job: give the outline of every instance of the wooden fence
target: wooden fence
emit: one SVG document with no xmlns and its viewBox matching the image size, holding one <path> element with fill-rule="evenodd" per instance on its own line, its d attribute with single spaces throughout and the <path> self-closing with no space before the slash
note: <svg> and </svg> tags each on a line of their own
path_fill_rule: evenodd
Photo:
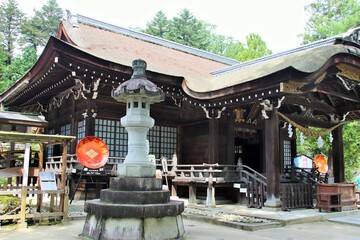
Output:
<svg viewBox="0 0 360 240">
<path fill-rule="evenodd" d="M 281 197 L 282 201 L 282 210 L 287 211 L 291 209 L 300 208 L 312 208 L 314 207 L 313 203 L 313 199 L 314 197 L 312 185 L 308 183 L 281 183 L 280 186 L 280 191 L 282 195 Z"/>
<path fill-rule="evenodd" d="M 67 218 L 68 208 L 68 186 L 64 189 L 56 190 L 41 190 L 36 186 L 11 186 L 5 185 L 1 186 L 0 195 L 10 195 L 19 197 L 21 200 L 20 211 L 16 212 L 13 214 L 6 214 L 0 216 L 0 221 L 5 220 L 19 220 L 20 226 L 26 227 L 27 225 L 26 219 L 37 219 L 56 218 L 60 217 L 63 221 Z M 50 195 L 50 200 L 48 208 L 48 211 L 44 212 L 42 201 L 44 195 Z M 29 209 L 29 197 L 34 195 L 34 200 L 36 203 L 36 208 L 33 208 L 33 210 Z M 60 201 L 55 201 L 56 196 L 64 196 L 63 201 L 59 197 Z"/>
</svg>

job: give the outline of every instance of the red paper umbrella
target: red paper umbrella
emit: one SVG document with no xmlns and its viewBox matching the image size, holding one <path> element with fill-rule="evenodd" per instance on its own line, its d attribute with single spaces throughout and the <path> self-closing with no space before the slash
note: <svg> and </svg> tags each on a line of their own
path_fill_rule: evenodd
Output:
<svg viewBox="0 0 360 240">
<path fill-rule="evenodd" d="M 314 163 L 320 173 L 326 173 L 328 172 L 328 168 L 327 161 L 323 155 L 321 154 L 317 154 L 319 155 L 316 155 L 314 159 Z"/>
<path fill-rule="evenodd" d="M 109 153 L 107 145 L 100 138 L 93 136 L 88 136 L 84 138 L 77 144 L 76 151 L 76 155 L 80 162 L 80 163 L 89 168 L 99 168 L 106 164 L 107 160 L 109 156 Z"/>
</svg>

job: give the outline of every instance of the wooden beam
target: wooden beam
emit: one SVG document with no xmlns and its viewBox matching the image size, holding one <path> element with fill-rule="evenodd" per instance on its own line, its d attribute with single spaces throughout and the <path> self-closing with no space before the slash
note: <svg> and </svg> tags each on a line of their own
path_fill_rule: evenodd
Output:
<svg viewBox="0 0 360 240">
<path fill-rule="evenodd" d="M 285 116 L 289 118 L 293 121 L 303 126 L 309 126 L 323 128 L 330 128 L 336 125 L 338 123 L 331 123 L 330 121 L 326 121 L 314 118 L 300 116 L 298 115 L 292 115 L 284 114 Z"/>
<path fill-rule="evenodd" d="M 337 92 L 327 89 L 324 88 L 320 86 L 316 86 L 318 87 L 314 90 L 317 92 L 325 94 L 334 96 L 340 98 L 350 101 L 355 102 L 360 102 L 360 99 L 357 97 L 351 94 L 345 94 Z"/>
<path fill-rule="evenodd" d="M 336 113 L 336 109 L 328 104 L 324 102 L 318 101 L 314 101 L 312 98 L 311 100 L 303 96 L 297 95 L 287 95 L 283 101 L 282 103 L 285 104 L 300 106 L 304 106 L 304 107 L 313 109 L 317 111 L 328 113 Z"/>
</svg>

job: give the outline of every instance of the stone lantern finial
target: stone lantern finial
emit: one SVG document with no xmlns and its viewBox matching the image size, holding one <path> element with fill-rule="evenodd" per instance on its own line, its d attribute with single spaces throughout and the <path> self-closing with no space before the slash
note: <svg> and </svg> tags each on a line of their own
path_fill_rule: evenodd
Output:
<svg viewBox="0 0 360 240">
<path fill-rule="evenodd" d="M 144 60 L 140 59 L 137 59 L 132 62 L 133 73 L 131 79 L 138 78 L 145 78 L 146 80 L 146 70 L 147 64 Z"/>
</svg>

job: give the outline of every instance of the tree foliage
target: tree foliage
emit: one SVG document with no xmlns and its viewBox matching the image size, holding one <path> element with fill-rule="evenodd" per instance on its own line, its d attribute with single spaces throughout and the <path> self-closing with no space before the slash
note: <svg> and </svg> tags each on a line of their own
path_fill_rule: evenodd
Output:
<svg viewBox="0 0 360 240">
<path fill-rule="evenodd" d="M 147 27 L 144 32 L 154 36 L 157 36 L 162 38 L 166 38 L 166 35 L 167 33 L 168 35 L 170 22 L 163 11 L 158 11 L 155 16 L 154 19 L 147 23 Z"/>
<path fill-rule="evenodd" d="M 38 57 L 35 49 L 33 46 L 29 46 L 24 49 L 22 56 L 18 57 L 15 57 L 11 64 L 3 68 L 2 75 L 0 78 L 0 92 L 4 91 L 12 85 L 24 75 L 35 63 Z"/>
<path fill-rule="evenodd" d="M 62 10 L 56 1 L 57 0 L 48 0 L 46 4 L 39 10 L 34 9 L 34 16 L 30 18 L 25 20 L 21 26 L 21 31 L 22 35 L 21 39 L 21 43 L 31 45 L 36 48 L 45 46 L 50 36 L 56 36 L 57 34 L 58 25 L 60 22 L 63 14 Z"/>
<path fill-rule="evenodd" d="M 24 17 L 24 13 L 20 10 L 16 1 L 14 0 L 7 0 L 1 4 L 0 11 L 0 37 L 2 48 L 5 52 L 4 53 L 6 56 L 6 60 L 5 64 L 7 65 L 11 64 L 11 62 L 14 56 L 14 52 L 16 45 L 15 45 L 19 35 L 20 29 L 20 24 Z"/>
<path fill-rule="evenodd" d="M 311 16 L 306 24 L 305 32 L 303 35 L 303 43 L 307 43 L 312 42 L 332 36 L 334 36 L 346 32 L 350 29 L 360 26 L 360 4 L 358 0 L 316 0 L 316 1 L 306 6 L 305 9 Z"/>
<path fill-rule="evenodd" d="M 165 13 L 161 11 L 157 12 L 154 18 L 147 23 L 147 28 L 143 31 L 149 34 L 170 40 L 182 44 L 214 53 L 241 61 L 246 61 L 261 57 L 273 53 L 267 47 L 265 43 L 258 34 L 251 34 L 246 37 L 246 42 L 245 44 L 231 37 L 213 33 L 216 28 L 216 26 L 197 19 L 188 9 L 183 9 L 179 14 L 179 15 L 170 20 L 166 17 Z"/>
<path fill-rule="evenodd" d="M 45 46 L 50 36 L 55 36 L 57 33 L 58 25 L 61 20 L 62 14 L 62 10 L 59 6 L 56 0 L 49 0 L 38 10 L 34 9 L 34 16 L 29 18 L 19 10 L 17 2 L 14 0 L 8 0 L 0 6 L 0 88 L 0 92 L 4 91 L 18 80 L 31 68 L 38 58 L 37 54 L 37 48 Z M 22 49 L 18 48 L 20 44 L 24 47 Z M 15 54 L 15 50 L 20 53 Z"/>
<path fill-rule="evenodd" d="M 174 17 L 169 26 L 169 31 L 166 35 L 167 39 L 189 46 L 194 47 L 200 49 L 206 50 L 210 43 L 211 32 L 214 26 L 203 21 L 199 20 L 187 9 L 183 9 L 180 13 L 178 17 Z"/>
</svg>

